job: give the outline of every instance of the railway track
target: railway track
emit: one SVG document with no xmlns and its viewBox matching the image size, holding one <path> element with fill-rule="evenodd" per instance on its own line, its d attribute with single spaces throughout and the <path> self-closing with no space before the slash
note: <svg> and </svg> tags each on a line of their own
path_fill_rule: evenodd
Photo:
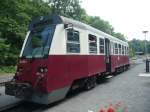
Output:
<svg viewBox="0 0 150 112">
<path fill-rule="evenodd" d="M 38 104 L 29 102 L 25 102 L 23 101 L 14 105 L 10 105 L 10 107 L 8 108 L 4 108 L 2 111 L 3 112 L 39 112 L 47 108 L 50 108 L 52 106 L 50 105 L 46 105 Z M 0 110 L 1 111 L 1 108 Z"/>
<path fill-rule="evenodd" d="M 9 82 L 9 81 L 5 82 L 0 82 L 0 87 L 3 86 L 5 86 L 6 83 Z"/>
<path fill-rule="evenodd" d="M 3 75 L 1 76 L 0 77 L 0 87 L 5 85 L 5 83 L 6 83 L 12 80 L 12 79 L 14 75 L 5 75 L 7 76 Z"/>
<path fill-rule="evenodd" d="M 0 112 L 7 112 L 8 110 L 17 106 L 22 103 L 20 102 L 16 102 L 18 103 L 15 103 L 1 107 L 0 110 Z"/>
</svg>

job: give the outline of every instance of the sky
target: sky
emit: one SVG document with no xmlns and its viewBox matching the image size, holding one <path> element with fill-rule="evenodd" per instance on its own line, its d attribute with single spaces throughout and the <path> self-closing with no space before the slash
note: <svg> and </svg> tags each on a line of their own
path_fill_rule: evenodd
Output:
<svg viewBox="0 0 150 112">
<path fill-rule="evenodd" d="M 150 0 L 82 0 L 81 6 L 85 9 L 88 15 L 94 16 L 98 16 L 102 19 L 107 21 L 114 27 L 115 31 L 115 32 L 119 32 L 125 35 L 127 40 L 131 40 L 134 38 L 138 39 L 143 40 L 145 39 L 144 34 L 143 35 L 142 31 L 149 31 L 149 33 L 147 33 L 146 38 L 148 40 L 150 40 Z"/>
</svg>

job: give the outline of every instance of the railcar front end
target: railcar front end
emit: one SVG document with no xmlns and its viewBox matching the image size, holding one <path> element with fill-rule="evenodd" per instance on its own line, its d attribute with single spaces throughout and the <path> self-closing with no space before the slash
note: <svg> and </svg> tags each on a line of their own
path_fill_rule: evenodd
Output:
<svg viewBox="0 0 150 112">
<path fill-rule="evenodd" d="M 22 99 L 44 104 L 48 104 L 61 99 L 65 97 L 66 94 L 70 87 L 69 82 L 63 82 L 63 80 L 59 77 L 55 77 L 51 75 L 57 75 L 60 64 L 59 60 L 63 60 L 63 57 L 51 55 L 49 54 L 52 44 L 54 36 L 59 33 L 61 28 L 63 28 L 63 25 L 59 24 L 59 20 L 56 19 L 58 18 L 42 17 L 44 16 L 41 17 L 36 19 L 32 21 L 29 28 L 29 32 L 28 32 L 22 48 L 22 49 L 18 63 L 17 68 L 16 74 L 11 82 L 6 83 L 6 86 L 5 93 L 9 95 L 15 96 Z M 63 70 L 62 66 L 61 69 Z M 54 81 L 57 80 L 56 82 Z"/>
</svg>

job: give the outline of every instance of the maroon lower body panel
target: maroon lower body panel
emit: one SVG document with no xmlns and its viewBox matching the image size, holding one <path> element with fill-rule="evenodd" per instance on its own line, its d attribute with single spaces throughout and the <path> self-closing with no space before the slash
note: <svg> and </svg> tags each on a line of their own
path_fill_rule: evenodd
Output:
<svg viewBox="0 0 150 112">
<path fill-rule="evenodd" d="M 18 64 L 18 68 L 21 68 L 17 80 L 19 82 L 25 82 L 30 83 L 33 87 L 37 89 L 39 88 L 41 91 L 49 93 L 55 90 L 66 87 L 66 86 L 70 86 L 73 82 L 75 80 L 83 78 L 100 73 L 105 72 L 106 70 L 105 55 L 51 55 L 47 58 L 35 59 L 26 59 L 20 60 Z M 127 56 L 120 56 L 112 55 L 111 58 L 111 63 L 112 71 L 114 71 L 117 67 L 129 64 L 129 60 Z M 48 72 L 42 75 L 45 76 L 41 79 L 43 80 L 39 80 L 39 76 L 40 76 L 38 72 L 40 67 L 47 67 L 48 71 Z"/>
<path fill-rule="evenodd" d="M 112 67 L 112 71 L 115 71 L 115 69 L 121 66 L 128 65 L 129 65 L 129 57 L 128 56 L 118 55 L 112 55 L 111 58 Z"/>
<path fill-rule="evenodd" d="M 47 83 L 47 91 L 49 92 L 53 90 L 67 86 L 72 84 L 74 80 L 79 79 L 93 75 L 98 73 L 105 72 L 106 71 L 105 56 L 103 55 L 68 55 L 51 55 L 53 56 L 49 56 L 48 63 L 48 70 Z"/>
</svg>

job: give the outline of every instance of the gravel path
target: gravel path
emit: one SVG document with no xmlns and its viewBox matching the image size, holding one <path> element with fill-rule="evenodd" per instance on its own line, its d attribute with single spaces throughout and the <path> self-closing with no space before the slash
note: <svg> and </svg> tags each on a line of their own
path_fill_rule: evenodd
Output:
<svg viewBox="0 0 150 112">
<path fill-rule="evenodd" d="M 0 75 L 0 83 L 2 83 L 8 81 L 9 81 L 13 78 L 14 74 L 6 74 L 4 75 Z"/>
</svg>

